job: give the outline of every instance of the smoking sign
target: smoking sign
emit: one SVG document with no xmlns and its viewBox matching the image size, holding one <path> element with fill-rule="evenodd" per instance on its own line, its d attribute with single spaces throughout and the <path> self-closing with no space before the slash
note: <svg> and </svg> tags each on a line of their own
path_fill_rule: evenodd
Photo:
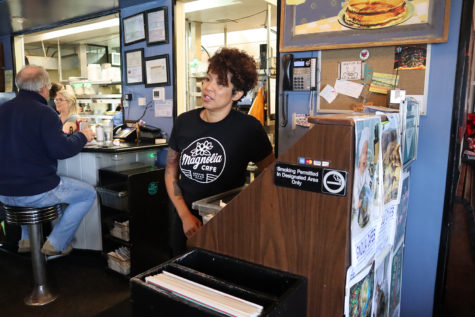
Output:
<svg viewBox="0 0 475 317">
<path fill-rule="evenodd" d="M 346 192 L 347 172 L 306 165 L 298 165 L 279 162 L 276 162 L 274 172 L 274 184 L 278 186 L 314 192 L 334 195 L 345 196 Z"/>
</svg>

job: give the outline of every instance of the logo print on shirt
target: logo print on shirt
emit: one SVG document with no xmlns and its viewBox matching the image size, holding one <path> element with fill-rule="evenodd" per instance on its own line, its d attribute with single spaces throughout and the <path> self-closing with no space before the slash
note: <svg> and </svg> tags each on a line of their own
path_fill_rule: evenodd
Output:
<svg viewBox="0 0 475 317">
<path fill-rule="evenodd" d="M 226 160 L 224 148 L 219 141 L 211 137 L 205 137 L 196 140 L 182 151 L 180 159 L 180 169 L 185 176 L 199 183 L 210 183 L 216 180 L 221 174 L 224 168 Z"/>
</svg>

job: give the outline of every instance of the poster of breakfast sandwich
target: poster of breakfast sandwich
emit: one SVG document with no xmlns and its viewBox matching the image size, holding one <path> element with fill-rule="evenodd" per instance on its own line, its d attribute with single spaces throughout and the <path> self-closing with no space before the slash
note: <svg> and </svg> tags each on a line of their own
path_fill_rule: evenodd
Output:
<svg viewBox="0 0 475 317">
<path fill-rule="evenodd" d="M 282 24 L 280 40 L 280 47 L 282 52 L 288 52 L 312 49 L 316 50 L 335 49 L 355 47 L 385 46 L 392 45 L 397 42 L 402 45 L 436 43 L 447 42 L 448 19 L 450 11 L 450 0 L 299 0 L 282 0 L 281 17 Z"/>
<path fill-rule="evenodd" d="M 339 31 L 347 29 L 374 29 L 391 27 L 401 24 L 405 25 L 427 23 L 430 0 L 416 0 L 412 1 L 402 0 L 355 0 L 339 1 L 329 1 L 311 1 L 305 1 L 296 7 L 296 21 L 295 34 L 299 35 L 332 31 Z"/>
</svg>

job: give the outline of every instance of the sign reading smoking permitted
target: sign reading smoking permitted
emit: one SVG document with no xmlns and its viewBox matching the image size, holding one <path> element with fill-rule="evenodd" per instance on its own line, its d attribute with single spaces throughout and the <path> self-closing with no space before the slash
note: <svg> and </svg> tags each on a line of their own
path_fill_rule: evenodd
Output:
<svg viewBox="0 0 475 317">
<path fill-rule="evenodd" d="M 276 162 L 274 170 L 274 184 L 278 186 L 314 192 L 342 196 L 346 196 L 347 178 L 347 172 L 343 171 L 317 167 Z"/>
</svg>

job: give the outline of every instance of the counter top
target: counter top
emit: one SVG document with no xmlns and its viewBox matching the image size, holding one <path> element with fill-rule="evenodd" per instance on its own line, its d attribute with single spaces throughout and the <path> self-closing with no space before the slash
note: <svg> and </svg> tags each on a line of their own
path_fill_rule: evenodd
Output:
<svg viewBox="0 0 475 317">
<path fill-rule="evenodd" d="M 95 143 L 96 142 L 92 142 L 87 144 L 83 149 L 82 152 L 88 152 L 111 153 L 117 153 L 134 151 L 138 151 L 152 149 L 156 149 L 168 146 L 167 143 L 160 144 L 156 144 L 149 142 L 141 142 L 137 143 L 133 142 L 121 143 L 119 145 L 115 145 L 107 146 Z"/>
</svg>

